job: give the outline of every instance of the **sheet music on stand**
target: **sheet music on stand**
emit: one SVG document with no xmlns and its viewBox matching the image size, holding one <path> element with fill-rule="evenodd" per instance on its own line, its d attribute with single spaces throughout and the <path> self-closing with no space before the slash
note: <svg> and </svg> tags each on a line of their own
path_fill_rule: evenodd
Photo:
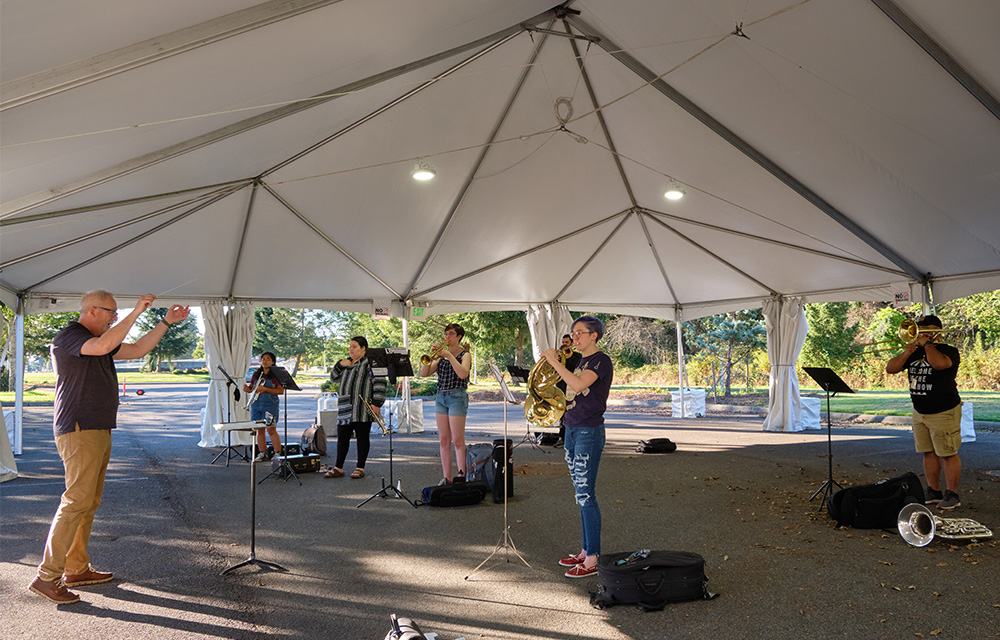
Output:
<svg viewBox="0 0 1000 640">
<path fill-rule="evenodd" d="M 278 366 L 272 366 L 270 369 L 278 380 L 282 387 L 287 390 L 292 390 L 297 391 L 302 389 L 297 385 L 289 372 L 284 367 Z"/>
<path fill-rule="evenodd" d="M 507 370 L 511 377 L 512 384 L 526 384 L 529 373 L 528 369 L 512 365 L 508 365 Z"/>
<path fill-rule="evenodd" d="M 515 397 L 512 392 L 508 387 L 503 377 L 503 374 L 494 362 L 490 362 L 489 365 L 491 372 L 500 385 L 501 391 L 507 403 L 512 404 L 521 404 Z"/>
<path fill-rule="evenodd" d="M 372 375 L 379 377 L 387 377 L 390 385 L 395 385 L 398 377 L 412 377 L 414 374 L 410 360 L 410 354 L 409 349 L 402 347 L 390 347 L 388 348 L 375 348 L 367 349 L 366 356 L 371 361 Z"/>
</svg>

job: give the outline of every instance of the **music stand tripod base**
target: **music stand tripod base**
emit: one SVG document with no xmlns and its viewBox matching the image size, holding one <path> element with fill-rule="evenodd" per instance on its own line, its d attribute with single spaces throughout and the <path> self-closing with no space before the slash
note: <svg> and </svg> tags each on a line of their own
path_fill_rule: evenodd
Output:
<svg viewBox="0 0 1000 640">
<path fill-rule="evenodd" d="M 832 466 L 832 426 L 830 404 L 831 392 L 835 394 L 839 392 L 850 393 L 855 393 L 832 369 L 820 367 L 804 367 L 803 369 L 813 378 L 826 393 L 828 444 L 828 478 L 814 494 L 809 498 L 810 502 L 822 493 L 823 497 L 819 505 L 819 511 L 828 504 L 836 488 L 840 489 L 844 488 L 833 479 Z"/>
<path fill-rule="evenodd" d="M 255 554 L 256 510 L 256 463 L 250 463 L 250 487 L 251 492 L 250 525 L 250 553 L 247 559 L 222 571 L 219 575 L 224 575 L 238 568 L 252 564 L 279 571 L 288 571 L 284 567 L 278 564 L 258 559 Z M 216 424 L 216 429 L 229 431 L 233 430 L 250 431 L 254 437 L 252 448 L 252 452 L 255 448 L 257 431 L 265 425 L 252 422 L 248 423 Z"/>
</svg>

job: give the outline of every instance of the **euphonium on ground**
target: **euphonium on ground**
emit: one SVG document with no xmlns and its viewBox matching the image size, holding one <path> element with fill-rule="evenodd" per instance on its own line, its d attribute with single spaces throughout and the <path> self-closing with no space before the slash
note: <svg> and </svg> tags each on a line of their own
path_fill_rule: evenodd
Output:
<svg viewBox="0 0 1000 640">
<path fill-rule="evenodd" d="M 556 424 L 562 417 L 566 410 L 566 400 L 565 393 L 555 385 L 562 379 L 549 362 L 542 356 L 531 369 L 527 378 L 528 396 L 525 401 L 525 415 L 528 422 L 539 427 L 546 427 Z M 558 352 L 560 363 L 564 364 L 573 351 L 569 347 Z"/>
</svg>

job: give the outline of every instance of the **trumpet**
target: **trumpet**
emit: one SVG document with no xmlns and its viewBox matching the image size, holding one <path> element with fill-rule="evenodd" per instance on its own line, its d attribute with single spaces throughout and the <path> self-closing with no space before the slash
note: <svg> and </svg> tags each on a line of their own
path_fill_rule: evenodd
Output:
<svg viewBox="0 0 1000 640">
<path fill-rule="evenodd" d="M 430 365 L 433 362 L 441 358 L 442 356 L 440 352 L 443 347 L 439 344 L 435 344 L 432 348 L 433 355 L 427 354 L 421 356 L 420 359 L 421 365 L 426 366 Z"/>
<path fill-rule="evenodd" d="M 384 435 L 388 435 L 389 431 L 385 424 L 384 420 L 379 412 L 376 412 L 370 403 L 363 397 L 360 398 L 371 415 L 381 429 Z"/>
<path fill-rule="evenodd" d="M 953 329 L 946 330 L 934 328 L 920 327 L 912 319 L 904 319 L 897 329 L 897 337 L 876 341 L 852 344 L 849 349 L 856 354 L 872 354 L 902 349 L 908 344 L 915 342 L 921 334 L 937 334 L 937 340 L 947 343 L 959 340 L 966 336 L 964 331 Z"/>
</svg>

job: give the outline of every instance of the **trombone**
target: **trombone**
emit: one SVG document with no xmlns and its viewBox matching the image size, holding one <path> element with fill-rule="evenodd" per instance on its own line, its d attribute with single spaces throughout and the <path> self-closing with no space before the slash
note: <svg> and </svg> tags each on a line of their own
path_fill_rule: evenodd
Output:
<svg viewBox="0 0 1000 640">
<path fill-rule="evenodd" d="M 851 351 L 858 355 L 879 353 L 898 350 L 904 348 L 907 344 L 915 342 L 921 334 L 937 334 L 937 338 L 945 343 L 956 341 L 966 336 L 964 331 L 953 329 L 948 330 L 933 328 L 919 327 L 912 319 L 903 319 L 898 328 L 896 337 L 872 342 L 856 343 L 850 346 Z"/>
</svg>

